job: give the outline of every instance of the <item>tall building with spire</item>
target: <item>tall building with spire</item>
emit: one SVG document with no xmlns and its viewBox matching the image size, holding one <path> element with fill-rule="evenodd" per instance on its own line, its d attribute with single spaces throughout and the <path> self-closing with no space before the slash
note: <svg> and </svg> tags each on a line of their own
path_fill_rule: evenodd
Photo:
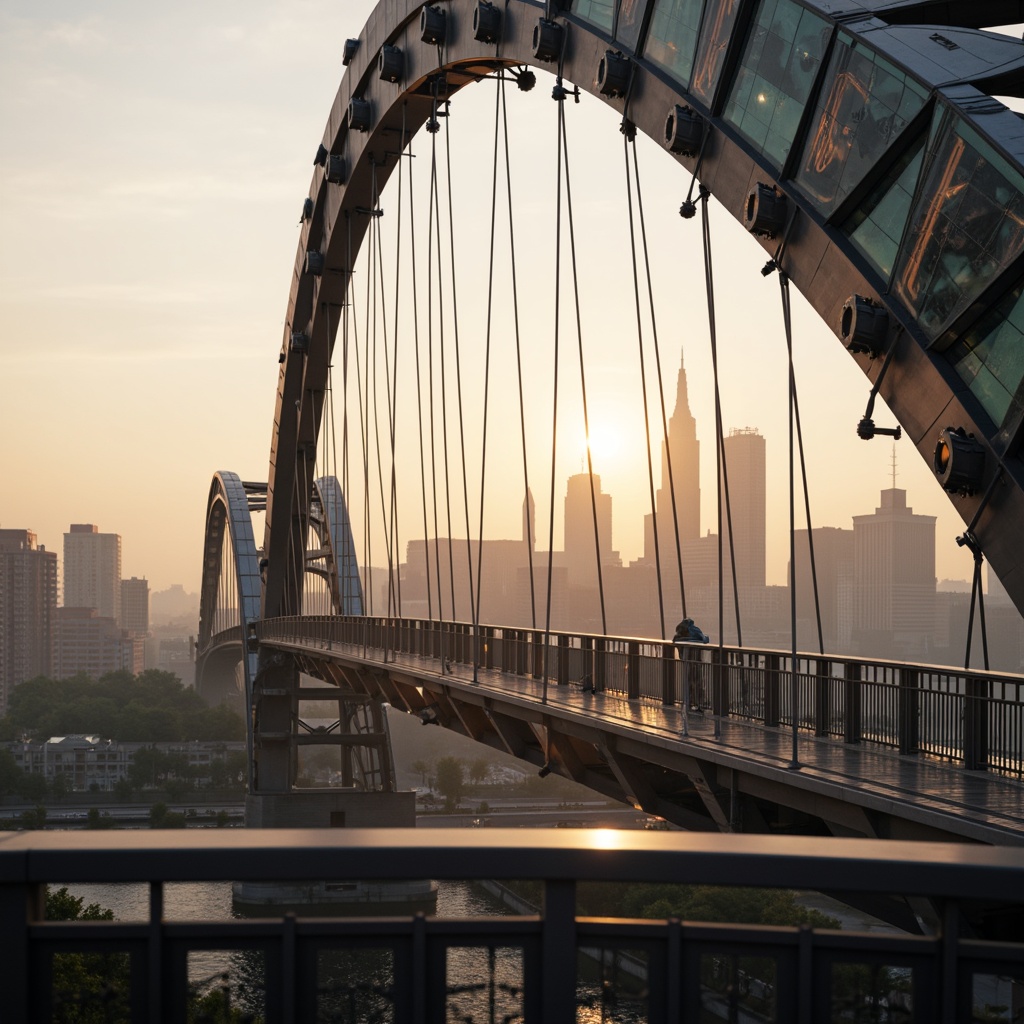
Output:
<svg viewBox="0 0 1024 1024">
<path fill-rule="evenodd" d="M 668 423 L 668 438 L 661 441 L 661 484 L 656 494 L 656 510 L 658 553 L 663 567 L 674 565 L 676 560 L 676 520 L 681 550 L 700 537 L 700 446 L 696 432 L 696 421 L 689 408 L 686 371 L 681 357 L 678 374 L 674 409 Z M 645 562 L 656 565 L 654 521 L 649 514 L 645 520 Z"/>
</svg>

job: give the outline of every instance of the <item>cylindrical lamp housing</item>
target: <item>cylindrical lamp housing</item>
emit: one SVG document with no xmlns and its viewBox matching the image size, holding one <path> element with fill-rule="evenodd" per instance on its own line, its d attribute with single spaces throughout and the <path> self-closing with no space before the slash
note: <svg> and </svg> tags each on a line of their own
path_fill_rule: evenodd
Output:
<svg viewBox="0 0 1024 1024">
<path fill-rule="evenodd" d="M 378 60 L 379 76 L 381 80 L 393 83 L 398 82 L 402 76 L 404 68 L 404 58 L 403 51 L 399 48 L 385 43 L 381 49 Z"/>
<path fill-rule="evenodd" d="M 545 18 L 540 18 L 535 26 L 533 34 L 533 53 L 538 60 L 549 63 L 556 62 L 561 54 L 563 31 L 563 27 L 556 22 Z"/>
<path fill-rule="evenodd" d="M 947 427 L 941 431 L 933 456 L 933 468 L 942 487 L 949 492 L 971 496 L 981 487 L 985 464 L 985 450 L 979 442 L 962 428 Z"/>
<path fill-rule="evenodd" d="M 348 116 L 350 130 L 365 132 L 370 129 L 372 117 L 370 101 L 364 98 L 354 97 L 349 101 Z"/>
<path fill-rule="evenodd" d="M 486 0 L 479 0 L 474 12 L 473 21 L 474 37 L 476 41 L 488 43 L 495 43 L 499 40 L 501 32 L 501 13 L 499 8 Z"/>
<path fill-rule="evenodd" d="M 305 255 L 305 270 L 314 276 L 318 276 L 322 275 L 324 268 L 324 256 L 319 250 L 308 250 Z"/>
<path fill-rule="evenodd" d="M 427 5 L 421 11 L 420 24 L 421 38 L 422 42 L 437 45 L 444 44 L 446 36 L 446 15 L 445 11 L 435 6 Z"/>
<path fill-rule="evenodd" d="M 332 154 L 329 155 L 326 166 L 326 177 L 328 181 L 334 184 L 344 184 L 346 177 L 346 165 L 345 158 L 340 154 Z"/>
<path fill-rule="evenodd" d="M 692 157 L 698 155 L 702 146 L 707 124 L 692 108 L 674 105 L 667 116 L 665 128 L 665 145 L 671 152 Z"/>
<path fill-rule="evenodd" d="M 886 310 L 869 299 L 859 295 L 852 295 L 843 306 L 841 323 L 841 337 L 848 350 L 856 354 L 865 353 L 873 357 L 877 356 L 884 348 L 889 326 L 889 317 Z"/>
<path fill-rule="evenodd" d="M 623 54 L 607 50 L 599 63 L 595 80 L 595 84 L 601 94 L 613 97 L 620 97 L 624 95 L 629 83 L 629 61 Z"/>
<path fill-rule="evenodd" d="M 782 231 L 786 220 L 786 199 L 772 185 L 758 183 L 755 191 L 749 194 L 744 213 L 744 224 L 752 234 L 772 238 Z"/>
</svg>

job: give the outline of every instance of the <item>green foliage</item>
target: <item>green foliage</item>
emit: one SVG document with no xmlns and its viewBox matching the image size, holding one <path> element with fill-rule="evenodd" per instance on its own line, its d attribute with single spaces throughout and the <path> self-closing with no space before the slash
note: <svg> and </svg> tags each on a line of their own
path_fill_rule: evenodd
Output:
<svg viewBox="0 0 1024 1024">
<path fill-rule="evenodd" d="M 21 828 L 30 830 L 39 829 L 44 829 L 46 825 L 47 812 L 45 806 L 39 805 L 32 809 L 26 810 L 21 814 L 20 821 Z"/>
<path fill-rule="evenodd" d="M 115 828 L 117 824 L 116 820 L 107 812 L 101 813 L 98 808 L 89 808 L 87 815 L 87 829 L 94 830 L 103 830 Z"/>
<path fill-rule="evenodd" d="M 445 799 L 446 810 L 452 810 L 458 806 L 462 796 L 464 787 L 463 765 L 460 759 L 452 757 L 443 757 L 436 764 L 436 787 Z"/>
<path fill-rule="evenodd" d="M 223 705 L 209 708 L 196 691 L 185 687 L 174 674 L 157 670 L 147 670 L 136 676 L 124 671 L 109 673 L 94 681 L 82 674 L 62 681 L 39 677 L 21 684 L 11 693 L 6 716 L 0 720 L 0 739 L 13 739 L 27 734 L 38 742 L 54 735 L 93 734 L 122 741 L 175 742 L 190 740 L 233 740 L 245 738 L 245 725 L 240 717 Z M 4 784 L 0 765 L 0 788 Z"/>
<path fill-rule="evenodd" d="M 159 801 L 150 808 L 150 828 L 157 829 L 186 828 L 186 822 L 184 813 L 170 811 L 165 803 Z"/>
</svg>

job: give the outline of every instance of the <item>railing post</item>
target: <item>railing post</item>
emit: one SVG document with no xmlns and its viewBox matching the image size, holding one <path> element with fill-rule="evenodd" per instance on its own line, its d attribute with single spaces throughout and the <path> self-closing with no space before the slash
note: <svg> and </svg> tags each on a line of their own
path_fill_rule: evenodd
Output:
<svg viewBox="0 0 1024 1024">
<path fill-rule="evenodd" d="M 533 658 L 533 665 L 532 674 L 533 678 L 542 678 L 544 671 L 544 658 L 543 654 L 544 640 L 544 633 L 535 630 L 532 634 Z"/>
<path fill-rule="evenodd" d="M 576 976 L 577 944 L 575 914 L 575 883 L 571 880 L 556 880 L 548 879 L 545 884 L 541 944 L 542 984 L 542 1020 L 548 1022 L 576 1020 Z"/>
<path fill-rule="evenodd" d="M 670 706 L 676 703 L 675 681 L 675 669 L 676 655 L 675 646 L 671 643 L 664 643 L 662 647 L 662 704 Z"/>
<path fill-rule="evenodd" d="M 767 654 L 765 658 L 764 695 L 764 725 L 775 727 L 779 726 L 781 717 L 780 696 L 781 685 L 780 680 L 780 656 L 776 654 Z"/>
<path fill-rule="evenodd" d="M 844 669 L 845 710 L 844 721 L 844 739 L 846 743 L 855 744 L 861 741 L 861 682 L 859 676 L 859 667 L 856 663 L 846 662 Z"/>
<path fill-rule="evenodd" d="M 557 684 L 561 686 L 567 686 L 569 682 L 569 636 L 564 634 L 559 634 L 557 643 L 558 647 Z"/>
<path fill-rule="evenodd" d="M 900 679 L 897 697 L 898 740 L 900 754 L 912 754 L 917 752 L 919 743 L 919 705 L 920 687 L 919 674 L 916 669 L 904 667 L 900 669 Z"/>
<path fill-rule="evenodd" d="M 816 660 L 814 674 L 815 686 L 815 736 L 827 736 L 829 731 L 830 710 L 830 698 L 829 679 L 831 664 L 828 660 Z"/>
<path fill-rule="evenodd" d="M 988 766 L 988 711 L 990 683 L 985 679 L 968 676 L 965 680 L 965 688 L 963 728 L 964 767 L 968 770 L 985 770 Z"/>
<path fill-rule="evenodd" d="M 640 666 L 639 643 L 631 640 L 628 644 L 627 664 L 626 668 L 627 678 L 627 699 L 638 699 L 640 695 Z"/>
<path fill-rule="evenodd" d="M 483 664 L 486 669 L 493 669 L 494 665 L 494 647 L 495 631 L 493 627 L 481 627 L 482 632 L 483 650 Z"/>
<path fill-rule="evenodd" d="M 606 686 L 607 674 L 607 646 L 605 638 L 601 637 L 595 641 L 595 653 L 593 673 L 594 688 L 595 692 L 603 692 Z"/>
<path fill-rule="evenodd" d="M 5 975 L 7 980 L 4 986 L 3 1020 L 24 1021 L 29 1019 L 29 1007 L 33 995 L 38 999 L 38 993 L 33 994 L 30 969 L 28 925 L 44 917 L 42 888 L 24 881 L 0 883 L 0 933 L 5 936 L 4 949 Z"/>
<path fill-rule="evenodd" d="M 715 647 L 712 652 L 712 661 L 711 665 L 712 677 L 712 713 L 716 716 L 721 716 L 726 713 L 725 688 L 725 664 L 726 652 L 721 648 Z"/>
</svg>

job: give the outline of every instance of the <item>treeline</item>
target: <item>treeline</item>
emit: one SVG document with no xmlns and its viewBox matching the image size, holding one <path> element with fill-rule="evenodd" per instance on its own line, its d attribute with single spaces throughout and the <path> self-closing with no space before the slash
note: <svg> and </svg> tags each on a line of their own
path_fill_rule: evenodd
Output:
<svg viewBox="0 0 1024 1024">
<path fill-rule="evenodd" d="M 31 741 L 42 742 L 53 736 L 80 734 L 130 742 L 182 742 L 190 740 L 245 740 L 245 726 L 241 717 L 224 705 L 209 707 L 194 689 L 186 688 L 175 674 L 158 670 L 147 670 L 137 675 L 124 671 L 108 673 L 96 681 L 83 674 L 60 681 L 40 676 L 21 684 L 9 694 L 7 714 L 0 719 L 0 740 L 20 740 L 27 736 Z"/>
</svg>

